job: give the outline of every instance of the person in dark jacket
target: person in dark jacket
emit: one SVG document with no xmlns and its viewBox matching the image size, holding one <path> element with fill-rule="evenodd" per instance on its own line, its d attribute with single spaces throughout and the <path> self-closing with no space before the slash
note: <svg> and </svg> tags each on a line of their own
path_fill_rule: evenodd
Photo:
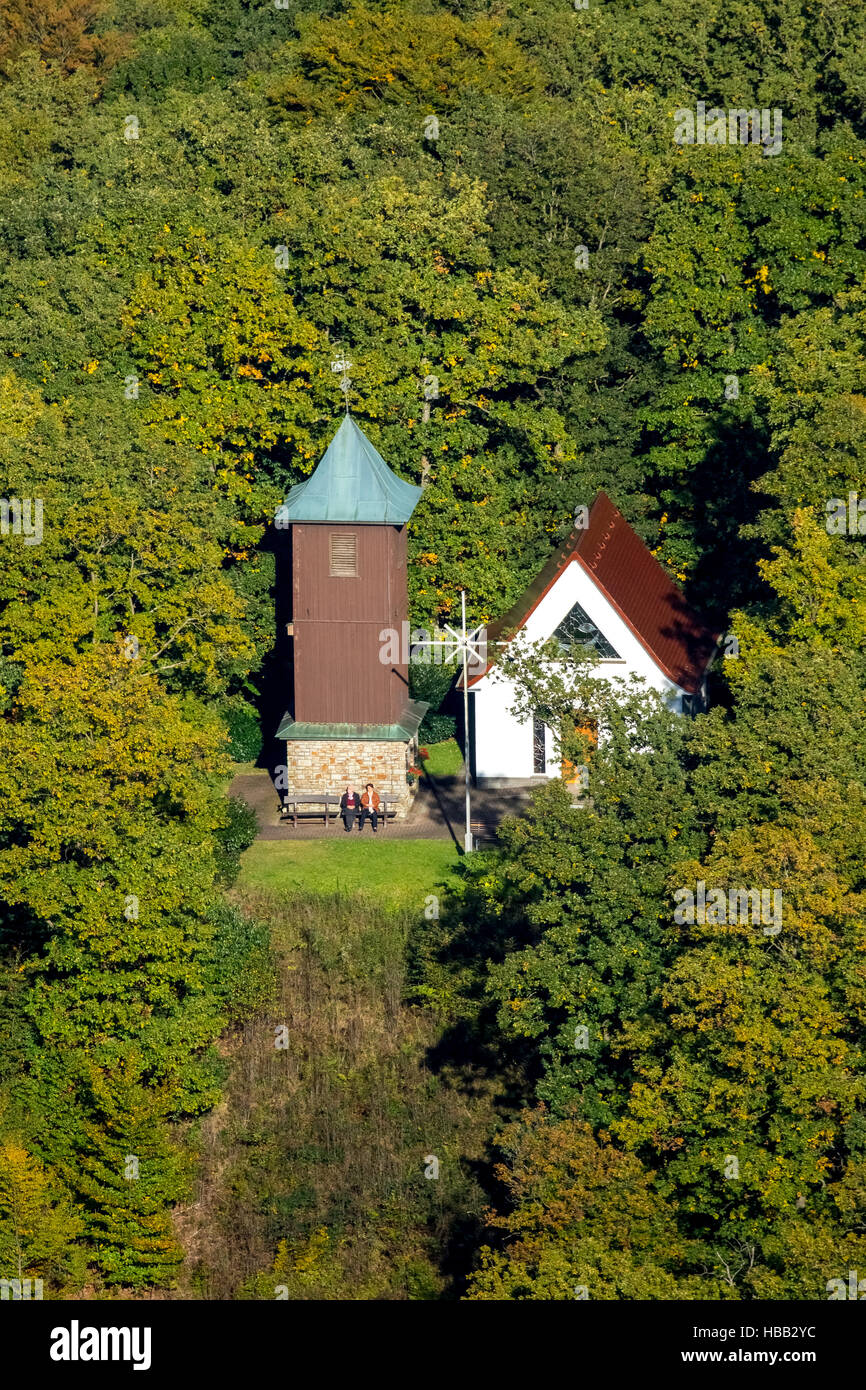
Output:
<svg viewBox="0 0 866 1390">
<path fill-rule="evenodd" d="M 361 798 L 349 784 L 340 800 L 340 813 L 344 821 L 344 826 L 347 833 L 353 829 L 356 815 L 361 816 Z"/>
<path fill-rule="evenodd" d="M 366 817 L 371 819 L 374 833 L 378 830 L 378 820 L 380 809 L 380 799 L 374 788 L 373 784 L 366 784 L 365 790 L 361 798 L 361 808 L 359 830 L 362 832 Z"/>
</svg>

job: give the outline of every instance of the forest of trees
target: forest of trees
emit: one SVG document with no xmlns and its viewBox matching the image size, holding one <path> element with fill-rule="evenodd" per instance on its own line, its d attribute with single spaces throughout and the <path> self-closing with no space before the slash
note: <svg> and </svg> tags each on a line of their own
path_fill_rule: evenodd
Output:
<svg viewBox="0 0 866 1390">
<path fill-rule="evenodd" d="M 171 1211 L 189 1195 L 198 1126 L 222 1095 L 227 1065 L 216 1043 L 270 998 L 275 976 L 266 927 L 227 899 L 246 834 L 225 791 L 237 721 L 268 717 L 274 634 L 274 509 L 320 458 L 343 408 L 333 357 L 352 359 L 351 411 L 393 469 L 426 489 L 409 528 L 412 621 L 429 627 L 448 619 L 463 587 L 476 624 L 506 611 L 602 486 L 696 605 L 729 637 L 708 713 L 683 721 L 639 688 L 624 702 L 598 681 L 585 699 L 612 732 L 590 761 L 591 812 L 576 816 L 562 784 L 546 787 L 491 851 L 468 858 L 440 920 L 409 932 L 407 990 L 438 1024 L 440 1048 L 493 1076 L 504 1097 L 487 1133 L 490 1210 L 459 1278 L 431 1294 L 482 1299 L 673 1299 L 826 1298 L 827 1281 L 866 1264 L 866 499 L 866 11 L 853 0 L 439 0 L 0 0 L 0 492 L 41 522 L 25 536 L 5 507 L 0 560 L 0 1275 L 41 1277 L 51 1297 L 96 1289 L 172 1289 L 182 1258 Z M 695 882 L 782 887 L 785 930 L 673 921 L 674 890 Z M 783 146 L 677 144 L 674 112 L 697 106 L 780 110 Z"/>
</svg>

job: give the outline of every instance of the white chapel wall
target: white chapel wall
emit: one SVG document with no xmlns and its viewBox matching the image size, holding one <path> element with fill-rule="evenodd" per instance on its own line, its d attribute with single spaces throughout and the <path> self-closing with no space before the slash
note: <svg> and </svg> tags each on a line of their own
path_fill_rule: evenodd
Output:
<svg viewBox="0 0 866 1390">
<path fill-rule="evenodd" d="M 602 660 L 594 671 L 602 679 L 627 679 L 633 674 L 641 676 L 649 687 L 668 697 L 677 711 L 681 709 L 682 690 L 663 674 L 652 658 L 581 566 L 572 560 L 527 620 L 524 631 L 530 643 L 549 638 L 575 604 L 579 604 L 619 654 L 619 660 Z M 475 774 L 478 779 L 528 779 L 534 776 L 532 720 L 520 721 L 510 712 L 515 700 L 515 687 L 495 667 L 473 687 L 475 703 Z M 552 732 L 546 731 L 547 777 L 560 776 L 560 762 Z M 497 654 L 495 647 L 489 653 L 494 662 Z"/>
</svg>

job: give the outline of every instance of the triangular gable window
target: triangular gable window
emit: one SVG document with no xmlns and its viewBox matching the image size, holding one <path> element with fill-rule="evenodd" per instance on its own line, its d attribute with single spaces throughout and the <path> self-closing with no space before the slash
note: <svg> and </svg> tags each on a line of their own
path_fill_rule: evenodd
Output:
<svg viewBox="0 0 866 1390">
<path fill-rule="evenodd" d="M 553 634 L 565 654 L 572 645 L 581 645 L 593 651 L 600 657 L 619 659 L 619 655 L 588 616 L 579 604 L 575 604 Z"/>
</svg>

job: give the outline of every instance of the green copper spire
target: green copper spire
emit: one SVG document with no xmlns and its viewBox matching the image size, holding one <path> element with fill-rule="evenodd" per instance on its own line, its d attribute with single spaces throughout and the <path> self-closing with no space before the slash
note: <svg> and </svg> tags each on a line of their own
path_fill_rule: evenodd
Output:
<svg viewBox="0 0 866 1390">
<path fill-rule="evenodd" d="M 421 487 L 412 485 L 396 476 L 351 417 L 347 415 L 340 425 L 325 454 L 309 479 L 291 488 L 288 498 L 275 514 L 279 528 L 299 522 L 372 523 L 403 525 L 409 520 L 422 492 Z"/>
</svg>

